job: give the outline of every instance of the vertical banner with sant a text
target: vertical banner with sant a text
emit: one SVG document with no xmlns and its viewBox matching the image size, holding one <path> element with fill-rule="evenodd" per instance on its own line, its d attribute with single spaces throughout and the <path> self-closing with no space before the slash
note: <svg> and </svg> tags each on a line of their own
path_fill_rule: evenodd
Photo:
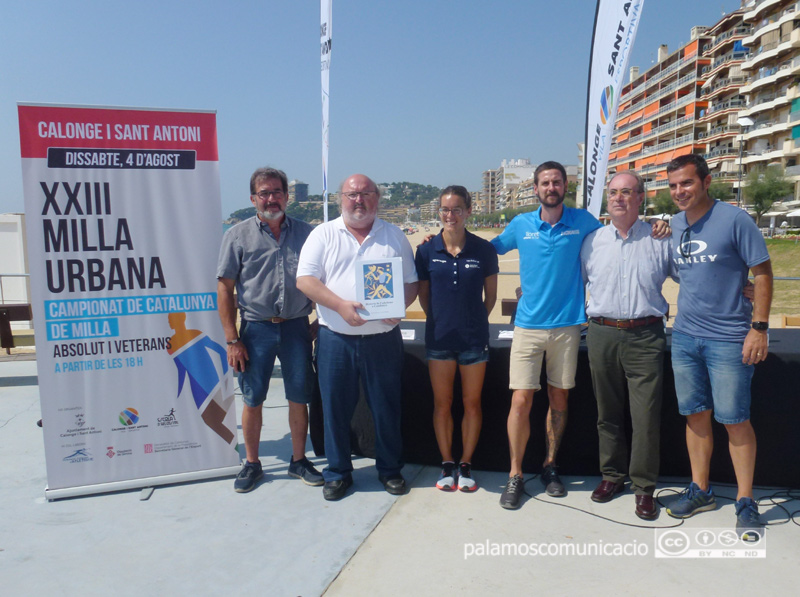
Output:
<svg viewBox="0 0 800 597">
<path fill-rule="evenodd" d="M 215 113 L 19 104 L 19 123 L 37 360 L 48 480 L 47 497 L 58 497 L 230 474 L 239 463 L 232 375 L 226 361 L 225 340 L 217 314 L 215 268 L 222 231 Z"/>
<path fill-rule="evenodd" d="M 600 213 L 611 142 L 618 109 L 618 100 L 625 77 L 627 66 L 641 16 L 644 0 L 598 0 L 593 34 L 588 83 L 583 185 L 586 209 L 597 217 Z"/>
<path fill-rule="evenodd" d="M 323 201 L 324 221 L 328 222 L 328 162 L 329 140 L 329 97 L 330 67 L 332 43 L 332 0 L 320 0 L 320 30 L 321 64 L 322 112 L 322 149 Z"/>
</svg>

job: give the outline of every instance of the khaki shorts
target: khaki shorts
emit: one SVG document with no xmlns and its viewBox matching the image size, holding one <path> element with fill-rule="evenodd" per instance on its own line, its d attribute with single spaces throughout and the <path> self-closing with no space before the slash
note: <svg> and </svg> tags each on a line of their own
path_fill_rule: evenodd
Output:
<svg viewBox="0 0 800 597">
<path fill-rule="evenodd" d="M 570 389 L 574 387 L 578 352 L 580 341 L 580 325 L 548 329 L 526 329 L 515 326 L 510 356 L 509 387 L 513 390 L 541 390 L 540 378 L 543 358 L 547 352 L 546 374 L 548 384 L 560 389 Z"/>
</svg>

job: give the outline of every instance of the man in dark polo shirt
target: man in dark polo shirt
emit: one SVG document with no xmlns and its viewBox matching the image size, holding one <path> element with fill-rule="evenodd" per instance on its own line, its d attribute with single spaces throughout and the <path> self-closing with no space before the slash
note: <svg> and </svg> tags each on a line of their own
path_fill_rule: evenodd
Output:
<svg viewBox="0 0 800 597">
<path fill-rule="evenodd" d="M 308 405 L 311 395 L 311 336 L 308 319 L 313 304 L 296 286 L 296 271 L 300 251 L 312 229 L 308 224 L 285 215 L 288 185 L 285 172 L 270 168 L 259 168 L 250 179 L 250 198 L 257 211 L 257 215 L 231 227 L 224 236 L 218 263 L 218 307 L 227 342 L 227 359 L 230 366 L 239 373 L 239 382 L 243 397 L 242 427 L 247 458 L 235 482 L 235 492 L 249 492 L 263 475 L 258 453 L 262 423 L 262 406 L 265 401 L 276 356 L 280 359 L 286 397 L 289 405 L 289 422 L 293 453 L 287 473 L 309 485 L 323 485 L 322 476 L 305 457 L 308 422 Z M 237 333 L 236 322 L 237 304 L 241 315 L 241 330 Z"/>
</svg>

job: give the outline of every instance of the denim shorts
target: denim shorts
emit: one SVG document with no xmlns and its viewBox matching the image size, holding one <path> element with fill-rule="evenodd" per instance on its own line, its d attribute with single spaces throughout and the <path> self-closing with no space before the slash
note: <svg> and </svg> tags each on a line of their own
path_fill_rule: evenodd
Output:
<svg viewBox="0 0 800 597">
<path fill-rule="evenodd" d="M 715 419 L 722 424 L 738 424 L 750 419 L 751 381 L 755 366 L 742 363 L 742 343 L 711 340 L 693 337 L 673 330 L 672 337 L 672 362 L 676 392 L 680 414 L 685 416 L 713 409 Z"/>
<path fill-rule="evenodd" d="M 455 360 L 460 365 L 471 365 L 486 362 L 489 360 L 488 346 L 481 350 L 456 351 L 446 350 L 437 350 L 427 349 L 426 354 L 427 360 L 435 360 L 450 361 Z"/>
<path fill-rule="evenodd" d="M 265 401 L 276 356 L 280 361 L 286 399 L 292 402 L 306 404 L 310 403 L 313 386 L 313 374 L 311 366 L 311 339 L 307 317 L 301 317 L 278 323 L 263 321 L 253 322 L 243 321 L 240 331 L 241 339 L 248 353 L 248 360 L 244 371 L 239 374 L 239 383 L 245 405 L 252 407 L 258 407 Z"/>
</svg>

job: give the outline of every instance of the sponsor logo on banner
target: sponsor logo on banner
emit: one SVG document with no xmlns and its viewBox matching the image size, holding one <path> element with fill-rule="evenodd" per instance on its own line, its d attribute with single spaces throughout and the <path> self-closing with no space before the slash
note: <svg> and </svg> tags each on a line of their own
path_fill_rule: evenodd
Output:
<svg viewBox="0 0 800 597">
<path fill-rule="evenodd" d="M 605 125 L 610 117 L 613 106 L 613 86 L 610 85 L 604 89 L 601 95 L 600 102 L 600 114 L 601 122 Z"/>
<path fill-rule="evenodd" d="M 175 410 L 173 407 L 169 412 L 169 413 L 161 417 L 157 417 L 157 427 L 174 427 L 180 425 L 175 415 Z"/>
<path fill-rule="evenodd" d="M 73 426 L 67 428 L 64 432 L 60 434 L 60 438 L 72 438 L 89 435 L 99 434 L 102 431 L 91 425 L 87 425 L 85 414 L 82 409 L 74 414 Z M 64 409 L 67 410 L 76 410 L 76 408 Z"/>
<path fill-rule="evenodd" d="M 119 413 L 118 420 L 123 426 L 110 429 L 113 431 L 125 431 L 143 429 L 149 426 L 146 424 L 138 424 L 140 420 L 139 412 L 136 408 L 128 407 Z"/>
<path fill-rule="evenodd" d="M 81 448 L 69 454 L 63 458 L 63 462 L 76 463 L 93 461 L 93 458 L 90 454 L 87 448 Z"/>
<path fill-rule="evenodd" d="M 139 420 L 139 414 L 137 410 L 129 407 L 122 411 L 119 416 L 119 420 L 122 425 L 127 426 L 131 426 L 136 424 Z"/>
<path fill-rule="evenodd" d="M 144 445 L 144 452 L 145 454 L 149 454 L 153 453 L 153 444 L 149 443 Z"/>
<path fill-rule="evenodd" d="M 177 451 L 189 449 L 193 449 L 202 447 L 202 444 L 188 440 L 178 441 L 158 443 L 153 445 L 154 452 L 164 452 Z"/>
<path fill-rule="evenodd" d="M 106 456 L 107 454 L 108 458 L 113 458 L 115 454 L 114 449 L 113 451 L 113 446 L 109 446 L 107 449 Z"/>
</svg>

